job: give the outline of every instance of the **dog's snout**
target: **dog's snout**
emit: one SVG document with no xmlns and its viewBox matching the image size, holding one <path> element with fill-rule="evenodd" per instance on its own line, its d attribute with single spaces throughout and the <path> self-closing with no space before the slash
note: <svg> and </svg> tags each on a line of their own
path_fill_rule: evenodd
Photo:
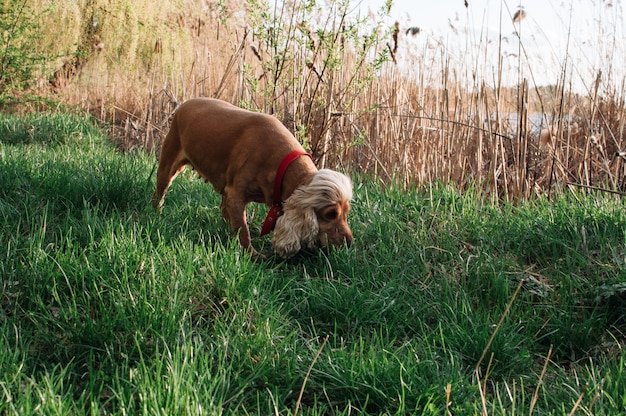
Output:
<svg viewBox="0 0 626 416">
<path fill-rule="evenodd" d="M 344 231 L 336 230 L 331 233 L 326 233 L 320 234 L 318 241 L 318 245 L 321 247 L 325 247 L 331 245 L 338 247 L 350 247 L 353 241 L 352 233 L 348 230 L 349 231 L 343 230 Z"/>
<path fill-rule="evenodd" d="M 342 232 L 342 238 L 341 244 L 347 245 L 345 246 L 350 247 L 352 243 L 353 239 L 353 237 L 351 232 L 348 228 L 343 234 Z"/>
</svg>

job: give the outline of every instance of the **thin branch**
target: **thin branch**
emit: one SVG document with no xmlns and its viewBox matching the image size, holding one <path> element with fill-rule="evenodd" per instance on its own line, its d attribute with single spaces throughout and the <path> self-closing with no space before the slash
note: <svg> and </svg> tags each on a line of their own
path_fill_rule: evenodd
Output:
<svg viewBox="0 0 626 416">
<path fill-rule="evenodd" d="M 301 403 L 305 388 L 307 382 L 311 372 L 314 365 L 318 359 L 327 342 L 329 338 L 329 335 L 327 335 L 324 340 L 321 346 L 309 367 L 306 374 L 302 384 L 298 399 L 297 398 L 296 406 L 294 412 L 294 416 L 297 416 Z"/>
</svg>

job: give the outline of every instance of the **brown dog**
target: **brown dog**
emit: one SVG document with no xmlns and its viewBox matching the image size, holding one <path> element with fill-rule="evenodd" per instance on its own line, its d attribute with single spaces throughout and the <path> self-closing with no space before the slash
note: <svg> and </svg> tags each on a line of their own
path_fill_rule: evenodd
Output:
<svg viewBox="0 0 626 416">
<path fill-rule="evenodd" d="M 263 232 L 268 232 L 275 220 L 275 230 L 272 242 L 274 248 L 279 255 L 287 259 L 303 247 L 350 244 L 353 236 L 346 220 L 352 196 L 352 183 L 345 175 L 326 169 L 318 170 L 293 135 L 274 116 L 248 111 L 216 99 L 199 98 L 186 101 L 175 112 L 170 129 L 162 145 L 153 204 L 160 209 L 167 189 L 178 173 L 189 164 L 222 195 L 221 209 L 223 217 L 239 235 L 240 245 L 256 256 L 246 219 L 245 207 L 250 202 L 259 202 L 272 206 Z"/>
</svg>

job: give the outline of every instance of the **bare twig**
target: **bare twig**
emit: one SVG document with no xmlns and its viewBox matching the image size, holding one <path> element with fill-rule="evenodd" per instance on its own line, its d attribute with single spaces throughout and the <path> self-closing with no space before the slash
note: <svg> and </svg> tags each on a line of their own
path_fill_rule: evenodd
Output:
<svg viewBox="0 0 626 416">
<path fill-rule="evenodd" d="M 529 412 L 529 416 L 532 416 L 533 411 L 535 406 L 538 399 L 539 390 L 546 372 L 547 368 L 551 355 L 553 347 L 553 345 L 550 345 L 550 348 L 546 357 L 543 368 L 532 399 Z"/>
<path fill-rule="evenodd" d="M 307 382 L 311 372 L 314 365 L 318 359 L 327 342 L 329 338 L 329 335 L 327 335 L 309 367 L 306 374 L 302 384 L 300 392 L 297 400 L 296 405 L 294 412 L 294 416 L 297 416 L 301 403 L 305 388 Z"/>
<path fill-rule="evenodd" d="M 586 385 L 585 387 L 579 396 L 579 397 L 574 406 L 569 414 L 569 416 L 573 416 L 575 414 L 583 400 L 586 393 L 586 389 L 587 387 Z"/>
<path fill-rule="evenodd" d="M 573 186 L 582 188 L 587 189 L 603 192 L 614 194 L 622 196 L 626 196 L 626 193 L 620 191 L 608 189 L 590 185 L 579 184 L 579 183 L 568 182 L 567 185 L 569 186 Z"/>
<path fill-rule="evenodd" d="M 505 319 L 509 312 L 511 307 L 519 292 L 525 280 L 521 279 L 512 297 L 506 307 L 498 323 L 487 344 L 484 349 L 482 354 L 476 365 L 476 372 L 478 370 L 496 336 Z"/>
</svg>

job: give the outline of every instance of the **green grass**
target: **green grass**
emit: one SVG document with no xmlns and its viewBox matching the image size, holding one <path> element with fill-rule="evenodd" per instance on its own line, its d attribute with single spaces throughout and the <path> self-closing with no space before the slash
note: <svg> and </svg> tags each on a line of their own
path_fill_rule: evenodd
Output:
<svg viewBox="0 0 626 416">
<path fill-rule="evenodd" d="M 405 192 L 396 187 L 379 187 L 372 178 L 357 175 L 351 220 L 356 243 L 348 249 L 308 252 L 286 262 L 271 256 L 269 238 L 255 237 L 254 244 L 271 257 L 256 263 L 243 253 L 219 215 L 219 197 L 189 170 L 173 183 L 160 216 L 150 206 L 155 163 L 153 155 L 118 153 L 88 117 L 59 114 L 40 114 L 27 117 L 0 116 L 0 414 L 293 414 L 447 414 L 570 414 L 615 415 L 626 411 L 625 317 L 626 285 L 626 215 L 623 202 L 615 196 L 565 193 L 551 200 L 539 199 L 513 204 L 494 204 L 481 197 L 479 189 L 463 193 L 443 185 Z M 265 208 L 256 207 L 249 212 L 257 236 Z"/>
</svg>

